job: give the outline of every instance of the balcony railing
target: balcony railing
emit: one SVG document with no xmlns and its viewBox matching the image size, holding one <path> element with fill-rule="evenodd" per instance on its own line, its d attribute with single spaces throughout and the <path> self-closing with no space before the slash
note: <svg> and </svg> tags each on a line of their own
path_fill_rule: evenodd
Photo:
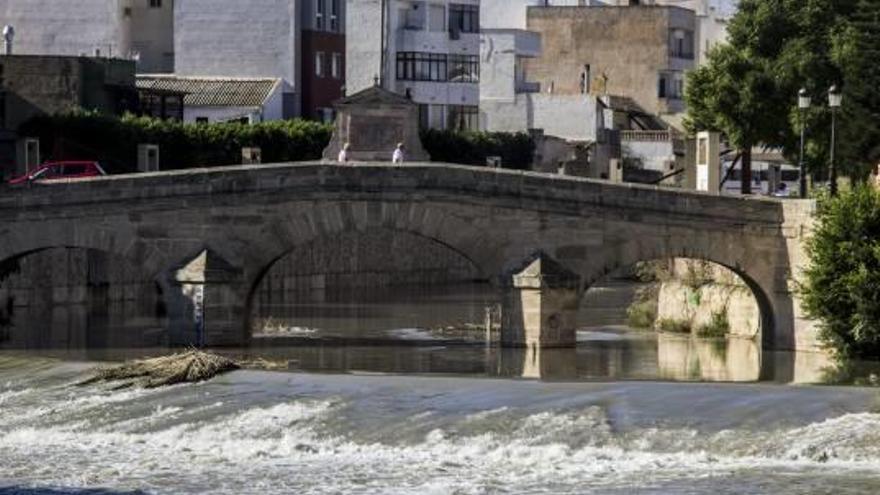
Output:
<svg viewBox="0 0 880 495">
<path fill-rule="evenodd" d="M 663 142 L 672 141 L 680 137 L 676 132 L 667 130 L 624 130 L 620 132 L 621 141 L 626 142 Z"/>
</svg>

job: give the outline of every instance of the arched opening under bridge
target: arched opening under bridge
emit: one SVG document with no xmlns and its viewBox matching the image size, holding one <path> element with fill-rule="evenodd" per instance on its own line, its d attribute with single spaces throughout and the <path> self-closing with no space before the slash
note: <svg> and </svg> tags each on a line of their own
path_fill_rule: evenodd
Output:
<svg viewBox="0 0 880 495">
<path fill-rule="evenodd" d="M 81 247 L 53 246 L 26 251 L 0 260 L 0 349 L 73 349 L 149 347 L 167 343 L 164 305 L 159 285 L 144 276 L 141 267 L 121 256 L 101 250 Z"/>
</svg>

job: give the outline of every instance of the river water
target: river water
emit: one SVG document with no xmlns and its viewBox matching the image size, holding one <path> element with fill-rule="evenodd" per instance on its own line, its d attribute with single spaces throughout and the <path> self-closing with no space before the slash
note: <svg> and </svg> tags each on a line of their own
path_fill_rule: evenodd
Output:
<svg viewBox="0 0 880 495">
<path fill-rule="evenodd" d="M 283 309 L 263 307 L 259 315 L 273 320 L 252 348 L 223 350 L 238 356 L 266 358 L 284 364 L 286 371 L 236 371 L 207 382 L 153 390 L 112 391 L 108 386 L 75 386 L 98 361 L 164 353 L 166 349 L 115 349 L 105 346 L 8 349 L 0 352 L 0 493 L 311 493 L 404 494 L 567 493 L 728 494 L 880 493 L 880 398 L 877 389 L 847 385 L 820 356 L 764 353 L 750 340 L 708 341 L 628 330 L 617 326 L 583 327 L 577 349 L 533 352 L 500 349 L 483 341 L 484 334 L 432 331 L 479 320 L 492 295 L 478 290 L 405 298 L 318 298 Z"/>
</svg>

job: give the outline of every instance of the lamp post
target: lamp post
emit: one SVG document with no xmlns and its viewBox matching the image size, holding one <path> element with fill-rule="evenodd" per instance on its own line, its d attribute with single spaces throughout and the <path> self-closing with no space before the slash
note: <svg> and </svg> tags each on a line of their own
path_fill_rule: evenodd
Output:
<svg viewBox="0 0 880 495">
<path fill-rule="evenodd" d="M 837 186 L 836 153 L 836 118 L 837 110 L 841 107 L 842 101 L 842 95 L 835 84 L 828 91 L 828 100 L 832 115 L 831 139 L 829 179 L 830 183 L 830 194 L 834 197 L 837 193 Z"/>
<path fill-rule="evenodd" d="M 807 185 L 806 170 L 804 158 L 805 142 L 805 134 L 806 120 L 805 115 L 811 104 L 811 99 L 806 89 L 802 87 L 798 94 L 798 105 L 800 117 L 800 144 L 799 167 L 799 196 L 806 199 L 807 193 Z"/>
</svg>

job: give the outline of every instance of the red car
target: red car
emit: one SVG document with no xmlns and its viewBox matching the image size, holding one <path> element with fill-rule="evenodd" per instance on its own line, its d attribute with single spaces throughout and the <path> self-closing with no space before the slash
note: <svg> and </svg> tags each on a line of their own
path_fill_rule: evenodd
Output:
<svg viewBox="0 0 880 495">
<path fill-rule="evenodd" d="M 98 162 L 92 161 L 63 161 L 46 163 L 40 166 L 34 171 L 27 175 L 11 179 L 8 185 L 21 185 L 35 183 L 47 183 L 57 181 L 74 180 L 82 178 L 93 177 L 107 175 Z"/>
</svg>

